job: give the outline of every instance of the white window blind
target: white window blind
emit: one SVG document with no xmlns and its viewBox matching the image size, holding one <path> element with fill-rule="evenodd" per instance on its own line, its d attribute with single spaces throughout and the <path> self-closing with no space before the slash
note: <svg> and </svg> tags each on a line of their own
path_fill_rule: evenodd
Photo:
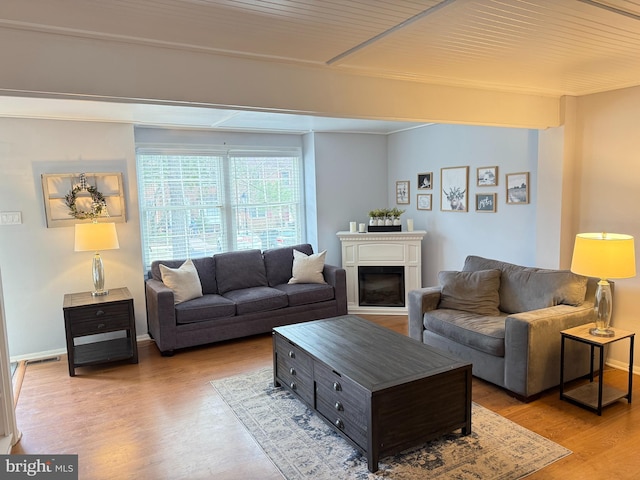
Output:
<svg viewBox="0 0 640 480">
<path fill-rule="evenodd" d="M 149 268 L 152 261 L 162 259 L 177 259 L 202 257 L 225 251 L 255 248 L 264 249 L 302 243 L 304 229 L 301 157 L 298 149 L 241 151 L 237 150 L 188 150 L 141 147 L 137 151 L 137 157 L 142 244 L 145 269 Z"/>
</svg>

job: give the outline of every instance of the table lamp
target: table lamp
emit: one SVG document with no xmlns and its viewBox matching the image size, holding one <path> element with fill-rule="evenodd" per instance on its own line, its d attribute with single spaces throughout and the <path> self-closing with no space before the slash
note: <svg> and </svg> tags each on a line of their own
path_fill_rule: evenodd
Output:
<svg viewBox="0 0 640 480">
<path fill-rule="evenodd" d="M 577 274 L 600 278 L 596 292 L 594 309 L 595 317 L 595 327 L 589 331 L 593 336 L 609 337 L 614 336 L 614 331 L 609 328 L 612 310 L 612 297 L 610 285 L 607 279 L 624 278 L 630 278 L 636 276 L 634 241 L 634 237 L 629 235 L 609 233 L 584 233 L 576 235 L 571 267 L 571 271 Z"/>
<path fill-rule="evenodd" d="M 119 245 L 115 223 L 101 223 L 93 222 L 91 223 L 75 224 L 75 251 L 96 251 L 93 259 L 92 270 L 94 289 L 91 295 L 96 296 L 108 295 L 109 291 L 104 289 L 104 280 L 105 282 L 103 263 L 98 250 L 118 249 Z"/>
</svg>

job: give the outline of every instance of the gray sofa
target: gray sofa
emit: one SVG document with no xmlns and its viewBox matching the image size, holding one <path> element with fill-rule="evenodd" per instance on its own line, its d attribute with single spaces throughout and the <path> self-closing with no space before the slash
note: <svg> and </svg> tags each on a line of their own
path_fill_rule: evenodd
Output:
<svg viewBox="0 0 640 480">
<path fill-rule="evenodd" d="M 163 355 L 168 356 L 178 349 L 252 335 L 270 332 L 272 327 L 347 314 L 346 285 L 346 274 L 344 269 L 325 264 L 322 274 L 326 283 L 288 283 L 292 275 L 294 249 L 307 255 L 314 254 L 311 245 L 303 244 L 291 247 L 270 249 L 265 251 L 251 250 L 229 252 L 191 260 L 196 268 L 202 289 L 202 296 L 178 303 L 174 299 L 174 292 L 162 282 L 160 263 L 174 269 L 183 264 L 185 260 L 154 261 L 145 283 L 148 330 Z"/>
<path fill-rule="evenodd" d="M 423 288 L 409 292 L 409 336 L 426 344 L 449 352 L 473 364 L 473 375 L 511 391 L 522 400 L 530 400 L 537 394 L 559 384 L 561 330 L 593 321 L 593 300 L 598 280 L 577 275 L 567 271 L 531 268 L 476 256 L 468 256 L 461 272 L 439 272 L 439 286 Z M 565 379 L 570 380 L 589 373 L 589 346 L 577 342 L 565 342 Z"/>
</svg>

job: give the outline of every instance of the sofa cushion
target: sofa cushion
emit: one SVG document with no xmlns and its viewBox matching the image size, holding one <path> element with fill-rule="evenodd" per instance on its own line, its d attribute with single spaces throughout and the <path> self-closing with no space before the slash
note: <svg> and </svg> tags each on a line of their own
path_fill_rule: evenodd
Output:
<svg viewBox="0 0 640 480">
<path fill-rule="evenodd" d="M 171 268 L 161 264 L 159 265 L 162 281 L 167 287 L 174 291 L 174 303 L 176 304 L 202 296 L 202 289 L 198 273 L 192 261 L 188 259 L 179 268 Z"/>
<path fill-rule="evenodd" d="M 475 256 L 468 256 L 463 267 L 463 271 L 471 271 L 489 269 L 498 269 L 502 271 L 499 295 L 500 299 L 500 310 L 509 313 L 517 313 L 549 307 L 561 304 L 577 306 L 581 305 L 585 298 L 588 278 L 565 270 L 542 269 L 534 267 L 525 267 L 501 261 Z"/>
<path fill-rule="evenodd" d="M 289 247 L 275 248 L 263 251 L 263 255 L 268 285 L 272 287 L 287 283 L 292 276 L 293 254 L 294 249 L 307 255 L 313 254 L 313 247 L 309 244 L 302 244 Z"/>
<path fill-rule="evenodd" d="M 322 284 L 326 283 L 322 272 L 324 268 L 326 254 L 326 250 L 316 254 L 308 255 L 294 249 L 293 254 L 292 276 L 287 283 L 293 284 L 304 283 L 317 283 Z"/>
<path fill-rule="evenodd" d="M 289 306 L 305 305 L 315 303 L 331 300 L 335 297 L 334 289 L 331 285 L 325 284 L 317 284 L 306 283 L 302 284 L 284 284 L 273 287 L 286 293 L 288 297 L 288 302 Z"/>
<path fill-rule="evenodd" d="M 232 290 L 222 295 L 236 304 L 236 310 L 238 315 L 280 309 L 288 306 L 288 299 L 286 293 L 271 287 L 262 286 L 249 288 Z"/>
<path fill-rule="evenodd" d="M 503 357 L 505 353 L 505 347 L 504 342 L 506 313 L 499 316 L 484 316 L 458 310 L 444 309 L 438 309 L 424 313 L 423 322 L 426 329 L 458 343 L 495 356 Z"/>
<path fill-rule="evenodd" d="M 199 276 L 203 294 L 213 294 L 218 293 L 217 288 L 215 274 L 215 265 L 213 257 L 203 257 L 201 258 L 191 259 L 197 271 Z M 177 268 L 185 262 L 185 258 L 181 260 L 162 260 L 152 262 L 151 269 L 151 278 L 162 281 L 162 277 L 159 267 L 162 264 L 172 268 Z"/>
<path fill-rule="evenodd" d="M 501 271 L 493 269 L 468 272 L 444 271 L 439 272 L 438 277 L 439 282 L 442 287 L 439 308 L 460 310 L 480 315 L 495 316 L 501 314 L 498 307 L 500 302 L 499 293 Z"/>
<path fill-rule="evenodd" d="M 234 302 L 216 294 L 208 294 L 201 297 L 180 303 L 175 308 L 176 322 L 179 324 L 184 324 L 210 320 L 214 318 L 231 317 L 235 315 L 236 309 Z"/>
<path fill-rule="evenodd" d="M 220 294 L 224 294 L 230 291 L 235 290 L 261 286 L 267 286 L 265 267 L 261 251 L 257 249 L 236 251 L 217 254 L 213 257 L 215 262 L 217 286 Z"/>
<path fill-rule="evenodd" d="M 576 306 L 581 305 L 585 298 L 588 278 L 568 271 L 559 271 L 539 270 L 537 271 L 527 271 L 513 272 L 504 277 L 506 284 L 503 290 L 506 300 L 503 310 L 509 313 L 516 313 L 540 309 L 562 304 Z"/>
</svg>

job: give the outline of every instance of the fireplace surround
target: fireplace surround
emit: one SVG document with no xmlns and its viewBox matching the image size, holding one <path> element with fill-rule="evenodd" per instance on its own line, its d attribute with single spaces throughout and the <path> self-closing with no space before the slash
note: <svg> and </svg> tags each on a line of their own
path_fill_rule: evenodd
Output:
<svg viewBox="0 0 640 480">
<path fill-rule="evenodd" d="M 355 233 L 344 231 L 336 232 L 342 244 L 342 267 L 346 270 L 347 293 L 347 306 L 349 313 L 394 314 L 407 314 L 407 292 L 422 287 L 421 274 L 422 270 L 421 255 L 422 240 L 426 231 L 395 232 Z M 369 291 L 361 289 L 361 281 L 363 272 L 370 282 Z M 388 269 L 378 267 L 395 267 Z"/>
</svg>

